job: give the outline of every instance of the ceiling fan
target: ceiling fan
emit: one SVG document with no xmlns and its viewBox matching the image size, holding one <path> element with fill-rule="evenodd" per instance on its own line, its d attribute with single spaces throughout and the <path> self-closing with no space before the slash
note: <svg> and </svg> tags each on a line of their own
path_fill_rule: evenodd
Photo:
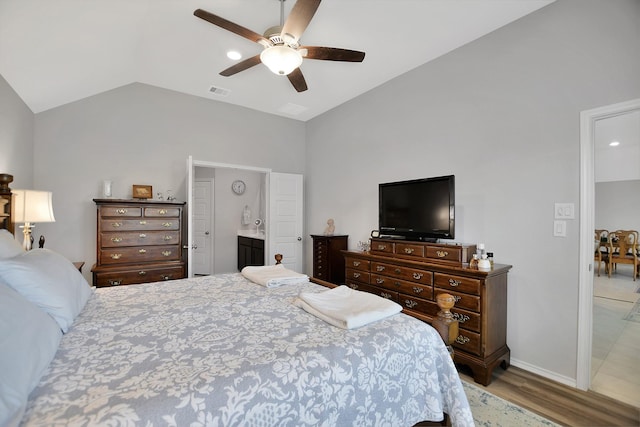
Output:
<svg viewBox="0 0 640 427">
<path fill-rule="evenodd" d="M 284 0 L 279 0 L 281 5 L 280 25 L 267 29 L 262 35 L 204 10 L 198 9 L 194 11 L 194 15 L 217 26 L 264 46 L 264 50 L 259 54 L 238 63 L 220 72 L 221 76 L 231 76 L 263 62 L 274 73 L 280 75 L 286 75 L 296 91 L 301 92 L 308 90 L 304 76 L 299 68 L 304 58 L 310 59 L 352 62 L 362 62 L 365 56 L 364 52 L 339 48 L 316 46 L 303 46 L 299 44 L 300 38 L 310 22 L 320 4 L 321 0 L 297 0 L 285 22 L 284 19 Z"/>
</svg>

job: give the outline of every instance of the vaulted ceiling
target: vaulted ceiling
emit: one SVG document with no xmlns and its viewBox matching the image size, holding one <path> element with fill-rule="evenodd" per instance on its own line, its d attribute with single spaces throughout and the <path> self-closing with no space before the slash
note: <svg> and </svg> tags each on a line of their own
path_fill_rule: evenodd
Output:
<svg viewBox="0 0 640 427">
<path fill-rule="evenodd" d="M 226 51 L 238 50 L 245 59 L 261 52 L 262 46 L 194 17 L 193 10 L 201 8 L 261 34 L 268 28 L 280 23 L 280 0 L 0 0 L 0 73 L 33 112 L 37 113 L 134 82 L 138 82 L 304 121 L 316 116 L 387 81 L 545 6 L 554 0 L 323 0 L 300 42 L 305 45 L 337 47 L 364 51 L 367 55 L 362 63 L 347 63 L 306 59 L 301 66 L 309 90 L 297 93 L 286 78 L 274 74 L 261 64 L 230 77 L 219 76 L 219 72 L 238 62 L 227 58 Z M 285 20 L 296 1 L 286 0 L 284 6 Z M 211 87 L 222 89 L 213 94 Z"/>
</svg>

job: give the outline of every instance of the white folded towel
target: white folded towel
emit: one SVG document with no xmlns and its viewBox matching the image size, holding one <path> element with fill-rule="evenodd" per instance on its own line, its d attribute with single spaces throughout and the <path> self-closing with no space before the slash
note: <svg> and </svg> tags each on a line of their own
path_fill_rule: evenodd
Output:
<svg viewBox="0 0 640 427">
<path fill-rule="evenodd" d="M 319 293 L 301 293 L 293 304 L 323 320 L 335 326 L 345 329 L 354 329 L 398 313 L 403 309 L 400 305 L 394 302 L 370 293 L 355 290 L 344 285 Z"/>
<path fill-rule="evenodd" d="M 288 284 L 296 284 L 305 283 L 309 280 L 308 276 L 285 268 L 281 263 L 273 266 L 246 266 L 241 271 L 242 275 L 249 280 L 257 284 L 267 287 L 275 287 Z"/>
</svg>

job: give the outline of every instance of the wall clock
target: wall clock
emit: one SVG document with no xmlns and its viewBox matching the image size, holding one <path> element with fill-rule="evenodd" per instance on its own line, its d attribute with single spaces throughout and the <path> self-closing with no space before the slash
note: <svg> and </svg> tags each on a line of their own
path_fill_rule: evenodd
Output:
<svg viewBox="0 0 640 427">
<path fill-rule="evenodd" d="M 232 184 L 232 190 L 235 194 L 240 195 L 244 193 L 246 188 L 246 184 L 241 180 L 235 180 Z"/>
</svg>

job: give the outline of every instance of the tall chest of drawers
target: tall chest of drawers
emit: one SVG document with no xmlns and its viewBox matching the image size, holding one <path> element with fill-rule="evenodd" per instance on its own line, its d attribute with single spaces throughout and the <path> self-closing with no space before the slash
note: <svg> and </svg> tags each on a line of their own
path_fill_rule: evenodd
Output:
<svg viewBox="0 0 640 427">
<path fill-rule="evenodd" d="M 370 252 L 356 252 L 344 251 L 346 284 L 354 289 L 370 292 L 395 301 L 403 306 L 403 312 L 426 322 L 430 323 L 439 311 L 435 297 L 441 293 L 451 294 L 457 301 L 451 312 L 459 322 L 459 335 L 453 344 L 455 348 L 454 358 L 457 363 L 469 366 L 476 382 L 486 385 L 490 383 L 493 370 L 499 365 L 506 369 L 510 362 L 510 351 L 506 343 L 507 321 L 507 274 L 512 266 L 495 264 L 489 272 L 468 267 L 468 259 L 475 250 L 474 246 L 437 245 L 420 242 L 398 242 L 373 239 Z"/>
<path fill-rule="evenodd" d="M 176 279 L 185 277 L 185 265 L 182 255 L 183 223 L 183 213 L 184 203 L 144 200 L 112 199 L 93 199 L 97 207 L 97 246 L 96 263 L 92 269 L 94 285 L 98 287 L 125 285 Z"/>
<path fill-rule="evenodd" d="M 342 251 L 348 248 L 348 235 L 333 235 L 329 236 L 323 235 L 311 235 L 313 243 L 313 277 L 336 284 L 343 284 L 345 279 L 345 266 Z"/>
</svg>

